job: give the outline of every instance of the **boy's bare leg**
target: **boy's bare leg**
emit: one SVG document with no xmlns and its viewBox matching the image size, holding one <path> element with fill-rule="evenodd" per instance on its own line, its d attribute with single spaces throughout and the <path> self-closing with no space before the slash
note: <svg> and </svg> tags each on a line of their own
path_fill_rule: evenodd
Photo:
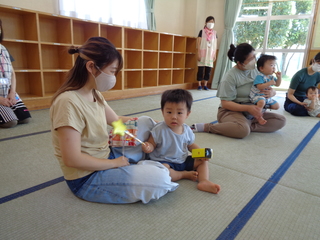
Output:
<svg viewBox="0 0 320 240">
<path fill-rule="evenodd" d="M 204 160 L 196 159 L 195 162 L 195 167 L 197 170 L 199 175 L 198 176 L 198 183 L 197 187 L 199 190 L 217 194 L 220 190 L 221 186 L 210 181 L 209 180 L 209 176 L 208 161 Z"/>
<path fill-rule="evenodd" d="M 265 105 L 265 101 L 263 100 L 259 100 L 257 103 L 257 108 L 258 106 L 261 110 L 262 113 L 262 110 Z M 257 122 L 258 121 L 260 125 L 262 125 L 266 124 L 267 121 L 261 116 L 262 117 L 257 118 Z"/>
<path fill-rule="evenodd" d="M 277 110 L 280 108 L 280 107 L 279 103 L 276 103 L 272 105 L 271 104 L 270 109 Z"/>
<path fill-rule="evenodd" d="M 177 171 L 173 169 L 167 164 L 162 164 L 169 169 L 171 179 L 173 182 L 177 181 L 181 179 L 188 179 L 193 181 L 197 181 L 198 177 L 198 172 L 196 171 Z"/>
</svg>

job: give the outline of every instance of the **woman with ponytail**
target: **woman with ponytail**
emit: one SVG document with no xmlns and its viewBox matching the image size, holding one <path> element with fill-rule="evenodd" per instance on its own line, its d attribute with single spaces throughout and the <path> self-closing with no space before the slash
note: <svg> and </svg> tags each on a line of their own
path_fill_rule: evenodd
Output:
<svg viewBox="0 0 320 240">
<path fill-rule="evenodd" d="M 121 70 L 123 62 L 122 57 L 113 44 L 103 37 L 92 37 L 81 47 L 70 47 L 69 54 L 78 54 L 73 68 L 69 71 L 65 82 L 53 97 L 50 111 L 51 129 L 55 154 L 58 160 L 67 184 L 72 192 L 79 198 L 92 202 L 121 204 L 141 201 L 145 203 L 158 199 L 167 193 L 176 189 L 178 184 L 171 182 L 168 169 L 158 162 L 150 161 L 140 161 L 141 159 L 130 160 L 132 156 L 124 156 L 114 153 L 109 146 L 109 139 L 107 125 L 122 118 L 123 123 L 131 118 L 118 116 L 105 101 L 101 92 L 110 90 L 116 83 L 116 74 Z M 140 135 L 145 135 L 153 126 L 149 118 L 138 117 L 138 123 Z M 136 145 L 132 151 L 142 146 Z M 128 154 L 129 150 L 124 152 Z"/>
<path fill-rule="evenodd" d="M 235 47 L 232 43 L 228 52 L 228 59 L 236 63 L 236 65 L 226 73 L 222 79 L 218 88 L 217 95 L 220 98 L 221 102 L 217 115 L 218 123 L 197 123 L 191 126 L 194 132 L 205 132 L 222 135 L 234 138 L 243 138 L 247 136 L 252 132 L 273 132 L 282 128 L 285 124 L 286 120 L 284 116 L 276 113 L 266 111 L 262 113 L 260 108 L 250 102 L 249 94 L 254 80 L 258 73 L 258 71 L 255 66 L 256 62 L 255 49 L 249 44 L 243 43 Z M 266 99 L 275 96 L 275 91 L 271 88 L 261 91 Z M 263 118 L 267 120 L 267 124 L 260 125 L 256 119 L 262 116 L 263 113 Z"/>
</svg>

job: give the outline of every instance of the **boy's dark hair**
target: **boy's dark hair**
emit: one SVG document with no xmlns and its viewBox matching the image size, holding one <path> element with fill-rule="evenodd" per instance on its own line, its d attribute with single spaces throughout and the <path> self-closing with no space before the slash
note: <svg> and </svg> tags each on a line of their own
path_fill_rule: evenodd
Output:
<svg viewBox="0 0 320 240">
<path fill-rule="evenodd" d="M 310 89 L 314 91 L 317 91 L 317 87 L 313 86 L 311 86 L 306 89 L 306 94 L 308 94 L 308 92 Z"/>
<path fill-rule="evenodd" d="M 261 54 L 260 57 L 257 62 L 257 68 L 260 72 L 260 67 L 263 67 L 266 61 L 273 60 L 277 60 L 277 58 L 275 56 L 271 55 Z"/>
<path fill-rule="evenodd" d="M 167 90 L 164 92 L 163 93 L 161 99 L 161 110 L 163 110 L 165 103 L 169 102 L 172 103 L 178 103 L 185 102 L 188 110 L 190 113 L 193 100 L 193 98 L 190 92 L 186 90 L 182 89 L 173 89 L 171 90 Z"/>
</svg>

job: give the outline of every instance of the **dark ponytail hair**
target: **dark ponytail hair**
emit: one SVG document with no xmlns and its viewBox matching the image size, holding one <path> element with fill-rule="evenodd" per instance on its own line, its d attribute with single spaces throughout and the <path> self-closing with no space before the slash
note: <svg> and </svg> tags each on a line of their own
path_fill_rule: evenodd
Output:
<svg viewBox="0 0 320 240">
<path fill-rule="evenodd" d="M 122 57 L 115 47 L 110 41 L 105 38 L 101 37 L 92 37 L 83 45 L 79 47 L 71 46 L 68 51 L 69 54 L 73 54 L 78 53 L 75 63 L 71 70 L 67 74 L 66 81 L 58 90 L 54 95 L 52 99 L 52 103 L 62 92 L 73 90 L 77 90 L 83 87 L 87 83 L 89 74 L 86 68 L 86 63 L 92 60 L 97 68 L 102 69 L 111 64 L 118 59 L 118 69 L 116 70 L 116 74 L 120 71 L 123 65 L 123 61 Z M 94 90 L 94 95 L 101 104 L 104 100 L 99 98 Z"/>
<path fill-rule="evenodd" d="M 320 62 L 320 52 L 318 52 L 313 59 L 311 59 L 309 64 L 312 65 L 314 59 L 315 62 Z"/>
<path fill-rule="evenodd" d="M 227 54 L 229 59 L 230 60 L 235 62 L 236 63 L 238 62 L 243 63 L 247 58 L 250 53 L 255 50 L 250 44 L 246 43 L 242 43 L 236 46 L 238 47 L 235 47 L 234 44 L 230 44 L 230 48 Z"/>
<path fill-rule="evenodd" d="M 1 32 L 0 37 L 0 43 L 2 43 L 3 39 L 3 32 L 2 21 L 0 18 L 0 28 Z"/>
</svg>

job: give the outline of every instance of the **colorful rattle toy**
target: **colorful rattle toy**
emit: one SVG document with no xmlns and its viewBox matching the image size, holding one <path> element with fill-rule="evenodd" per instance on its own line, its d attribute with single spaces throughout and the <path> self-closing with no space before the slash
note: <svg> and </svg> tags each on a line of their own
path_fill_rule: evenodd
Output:
<svg viewBox="0 0 320 240">
<path fill-rule="evenodd" d="M 143 142 L 135 136 L 128 131 L 125 124 L 124 125 L 121 119 L 118 120 L 113 122 L 112 123 L 113 129 L 114 127 L 113 133 L 118 135 L 123 136 L 126 134 L 133 138 L 142 144 L 145 145 L 145 143 Z"/>
</svg>

